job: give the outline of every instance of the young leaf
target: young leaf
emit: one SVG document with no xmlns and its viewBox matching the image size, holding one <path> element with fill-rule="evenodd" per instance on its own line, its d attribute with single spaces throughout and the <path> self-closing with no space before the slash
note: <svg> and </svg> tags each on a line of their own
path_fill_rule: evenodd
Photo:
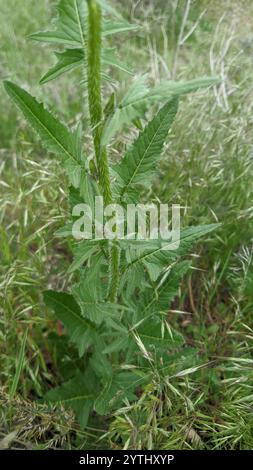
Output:
<svg viewBox="0 0 253 470">
<path fill-rule="evenodd" d="M 105 19 L 104 18 L 103 27 L 103 36 L 108 36 L 119 33 L 126 32 L 137 31 L 135 30 L 139 29 L 139 25 L 131 24 L 126 21 L 113 21 Z"/>
<path fill-rule="evenodd" d="M 116 182 L 117 190 L 119 197 L 121 198 L 132 191 L 136 185 L 147 186 L 149 183 L 156 169 L 158 160 L 159 160 L 167 135 L 176 115 L 178 107 L 178 102 L 176 98 L 175 100 L 168 102 L 158 113 L 152 121 L 150 121 L 144 130 L 139 136 L 120 163 L 113 168 L 119 178 Z"/>
<path fill-rule="evenodd" d="M 87 21 L 88 13 L 87 0 L 60 0 L 58 7 L 58 16 L 55 30 L 30 34 L 30 38 L 37 41 L 53 43 L 67 47 L 71 46 L 71 49 L 67 48 L 64 52 L 55 52 L 58 62 L 41 78 L 40 83 L 44 84 L 73 69 L 81 65 L 86 67 L 87 45 Z M 120 15 L 116 15 L 118 18 L 117 22 L 105 20 L 101 18 L 101 34 L 108 35 L 130 30 L 136 29 L 136 26 L 130 24 L 120 19 Z M 103 66 L 112 66 L 117 67 L 124 71 L 129 72 L 128 68 L 119 62 L 111 50 L 104 49 L 103 52 L 102 62 Z M 96 4 L 101 6 L 107 12 L 115 16 L 115 10 L 102 1 Z M 103 72 L 105 78 L 106 76 Z"/>
<path fill-rule="evenodd" d="M 150 89 L 148 96 L 148 100 L 150 103 L 170 99 L 174 97 L 183 95 L 205 88 L 219 84 L 221 80 L 217 77 L 203 77 L 203 78 L 186 81 L 173 81 L 175 80 L 162 81 L 161 83 Z"/>
<path fill-rule="evenodd" d="M 145 114 L 149 106 L 155 103 L 167 101 L 173 99 L 174 97 L 189 93 L 197 90 L 203 88 L 216 85 L 220 82 L 220 79 L 216 77 L 205 77 L 188 81 L 174 81 L 172 80 L 164 81 L 152 88 L 149 87 L 147 83 L 147 77 L 145 76 L 140 79 L 136 80 L 129 89 L 125 96 L 116 107 L 115 112 L 106 122 L 104 128 L 102 136 L 102 144 L 107 145 L 116 134 L 121 131 L 124 127 L 129 125 L 137 119 L 144 117 Z"/>
<path fill-rule="evenodd" d="M 121 130 L 125 125 L 129 125 L 137 118 L 144 115 L 146 110 L 146 105 L 145 98 L 147 97 L 149 90 L 147 83 L 147 77 L 148 76 L 144 75 L 133 83 L 124 97 L 115 110 L 115 111 L 106 122 L 104 126 L 102 135 L 101 140 L 101 145 L 107 145 L 117 132 Z"/>
<path fill-rule="evenodd" d="M 83 317 L 99 325 L 103 322 L 114 312 L 118 309 L 118 305 L 106 302 L 106 295 L 107 291 L 106 286 L 101 281 L 106 265 L 104 257 L 102 252 L 97 251 L 99 247 L 95 240 L 88 242 L 89 246 L 95 246 L 97 253 L 93 253 L 93 255 L 90 259 L 89 265 L 82 272 L 80 282 L 73 287 L 72 292 L 80 307 Z M 82 242 L 79 246 L 80 254 L 83 248 L 84 250 L 87 242 Z"/>
<path fill-rule="evenodd" d="M 118 69 L 127 73 L 132 74 L 130 68 L 126 65 L 120 62 L 117 56 L 116 52 L 116 48 L 103 48 L 102 51 L 102 58 L 101 56 L 102 64 L 102 71 L 106 66 L 113 67 L 118 68 Z"/>
<path fill-rule="evenodd" d="M 44 291 L 44 300 L 47 306 L 53 309 L 57 318 L 63 323 L 66 328 L 72 342 L 78 347 L 80 358 L 88 348 L 97 338 L 97 334 L 96 327 L 88 320 L 82 317 L 80 310 L 80 308 L 73 297 L 69 294 L 60 292 L 48 291 Z"/>
</svg>

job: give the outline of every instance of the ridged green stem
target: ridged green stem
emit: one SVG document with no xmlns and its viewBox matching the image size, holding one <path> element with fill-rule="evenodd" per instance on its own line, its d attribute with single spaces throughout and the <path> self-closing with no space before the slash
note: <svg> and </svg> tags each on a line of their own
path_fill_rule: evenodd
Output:
<svg viewBox="0 0 253 470">
<path fill-rule="evenodd" d="M 89 13 L 88 18 L 88 40 L 87 44 L 88 68 L 88 90 L 90 119 L 93 132 L 93 139 L 98 172 L 99 178 L 99 182 L 106 206 L 112 202 L 112 197 L 110 183 L 108 162 L 106 149 L 100 146 L 102 127 L 102 121 L 103 115 L 101 93 L 101 57 L 102 41 L 101 37 L 102 29 L 102 24 L 101 9 L 95 0 L 87 0 Z"/>
<path fill-rule="evenodd" d="M 100 7 L 95 0 L 87 0 L 88 4 L 88 28 L 87 51 L 88 85 L 89 108 L 91 125 L 93 130 L 93 139 L 100 186 L 104 200 L 105 205 L 112 204 L 112 197 L 107 152 L 105 147 L 101 148 L 101 140 L 103 113 L 102 107 L 101 88 L 101 62 L 102 40 L 102 16 Z M 109 300 L 116 301 L 119 272 L 119 253 L 117 245 L 113 245 L 110 251 L 110 273 Z"/>
</svg>

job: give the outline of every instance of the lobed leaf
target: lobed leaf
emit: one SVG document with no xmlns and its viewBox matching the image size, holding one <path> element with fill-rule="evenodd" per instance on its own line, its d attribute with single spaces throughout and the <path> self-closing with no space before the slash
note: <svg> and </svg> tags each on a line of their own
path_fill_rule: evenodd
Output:
<svg viewBox="0 0 253 470">
<path fill-rule="evenodd" d="M 49 31 L 33 33 L 29 37 L 35 41 L 74 47 L 81 47 L 85 49 L 85 45 L 87 29 L 86 21 L 87 17 L 87 0 L 60 0 L 57 8 L 58 12 L 58 16 L 53 30 Z M 118 33 L 136 30 L 139 26 L 130 24 L 125 20 L 104 0 L 100 0 L 97 2 L 101 7 L 103 11 L 106 15 L 114 16 L 115 20 L 109 20 L 105 18 L 103 23 L 103 34 L 106 36 Z"/>
<path fill-rule="evenodd" d="M 122 274 L 121 284 L 123 287 L 128 280 L 136 276 L 135 275 L 139 276 L 144 267 L 147 270 L 152 269 L 154 275 L 154 265 L 156 268 L 156 275 L 154 280 L 156 280 L 163 271 L 166 268 L 180 257 L 186 255 L 192 247 L 196 240 L 218 228 L 221 224 L 209 224 L 211 225 L 206 225 L 190 227 L 182 230 L 180 236 L 180 244 L 177 250 L 169 249 L 173 247 L 174 242 L 171 240 L 166 241 L 158 240 L 153 240 L 147 241 L 143 244 L 135 241 L 130 242 L 126 240 L 120 240 L 121 246 L 127 246 L 129 243 L 131 247 L 128 253 L 128 262 L 124 268 Z M 150 244 L 150 248 L 148 248 L 149 242 Z"/>
<path fill-rule="evenodd" d="M 91 322 L 84 318 L 81 314 L 80 308 L 72 295 L 63 292 L 45 291 L 44 294 L 44 300 L 47 306 L 53 309 L 56 316 L 65 326 L 71 341 L 78 347 L 80 358 L 93 342 L 97 340 L 97 334 L 96 327 Z"/>
<path fill-rule="evenodd" d="M 74 254 L 74 259 L 68 270 L 68 273 L 71 273 L 75 271 L 81 267 L 88 259 L 98 251 L 98 247 L 99 247 L 97 240 L 86 240 L 80 243 L 79 243 L 75 246 L 73 250 Z"/>
<path fill-rule="evenodd" d="M 80 306 L 83 317 L 96 324 L 99 325 L 106 320 L 108 316 L 114 314 L 119 309 L 119 305 L 107 301 L 107 300 L 98 289 L 98 284 L 97 280 L 94 280 L 93 284 L 83 281 L 73 287 L 72 291 L 74 296 L 78 302 Z"/>
<path fill-rule="evenodd" d="M 120 372 L 115 374 L 108 379 L 97 398 L 95 402 L 95 409 L 99 415 L 105 415 L 109 413 L 112 409 L 116 409 L 121 406 L 124 400 L 132 401 L 136 399 L 135 391 L 137 387 L 141 385 L 146 380 L 132 372 Z"/>
<path fill-rule="evenodd" d="M 86 63 L 84 50 L 79 48 L 74 48 L 72 49 L 67 49 L 63 52 L 55 52 L 56 57 L 58 60 L 56 64 L 40 79 L 40 84 L 44 84 L 57 78 L 63 74 L 81 66 L 85 67 Z M 102 72 L 105 77 L 105 71 L 103 71 L 107 67 L 114 67 L 119 69 L 127 73 L 131 74 L 129 67 L 119 61 L 115 52 L 115 48 L 105 48 L 102 50 Z"/>
<path fill-rule="evenodd" d="M 74 69 L 84 63 L 84 53 L 82 49 L 67 49 L 63 52 L 55 52 L 56 58 L 57 56 L 58 61 L 41 79 L 39 84 L 44 84 L 50 81 L 55 79 L 64 73 Z"/>
<path fill-rule="evenodd" d="M 83 428 L 87 425 L 90 413 L 93 407 L 95 391 L 97 387 L 96 382 L 91 374 L 83 373 L 79 371 L 73 378 L 61 385 L 49 391 L 45 396 L 45 401 L 55 403 L 63 404 L 66 408 L 70 408 L 74 410 L 78 418 L 81 427 Z"/>
<path fill-rule="evenodd" d="M 85 25 L 87 13 L 87 4 L 86 0 L 60 0 L 57 8 L 58 12 L 58 17 L 55 24 L 55 29 L 51 31 L 40 32 L 31 34 L 29 37 L 34 40 L 41 42 L 44 42 L 75 47 L 85 46 Z"/>
</svg>

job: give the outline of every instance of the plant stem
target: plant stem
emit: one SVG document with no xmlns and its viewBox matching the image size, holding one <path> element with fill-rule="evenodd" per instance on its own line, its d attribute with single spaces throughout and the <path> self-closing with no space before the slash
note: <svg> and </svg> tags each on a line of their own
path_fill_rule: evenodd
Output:
<svg viewBox="0 0 253 470">
<path fill-rule="evenodd" d="M 105 205 L 112 204 L 112 197 L 107 152 L 105 147 L 101 148 L 102 121 L 103 117 L 101 90 L 101 62 L 102 40 L 102 20 L 101 9 L 95 0 L 87 0 L 89 13 L 88 16 L 88 41 L 87 45 L 88 67 L 88 88 L 89 108 L 91 124 L 93 131 L 93 139 L 100 186 L 104 200 Z M 114 243 L 110 250 L 110 265 L 109 270 L 110 274 L 109 291 L 109 300 L 116 301 L 119 273 L 119 249 Z"/>
<path fill-rule="evenodd" d="M 101 147 L 100 143 L 101 139 L 103 113 L 102 109 L 101 88 L 101 60 L 102 38 L 101 40 L 102 24 L 101 9 L 95 0 L 88 0 L 89 17 L 88 38 L 88 86 L 89 108 L 91 124 L 93 131 L 93 137 L 95 153 L 99 177 L 99 182 L 106 206 L 112 202 L 112 197 L 110 183 L 108 159 L 106 149 Z"/>
<path fill-rule="evenodd" d="M 109 293 L 109 297 L 108 297 L 111 302 L 115 302 L 117 298 L 117 293 L 119 281 L 119 275 L 120 255 L 120 251 L 117 245 L 113 244 L 111 248 L 110 255 L 110 280 Z"/>
</svg>

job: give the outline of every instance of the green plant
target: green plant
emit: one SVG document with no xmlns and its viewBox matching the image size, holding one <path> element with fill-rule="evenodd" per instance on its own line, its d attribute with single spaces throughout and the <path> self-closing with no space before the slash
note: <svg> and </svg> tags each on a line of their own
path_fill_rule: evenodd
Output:
<svg viewBox="0 0 253 470">
<path fill-rule="evenodd" d="M 69 270 L 76 279 L 70 293 L 49 291 L 44 292 L 45 303 L 54 310 L 56 317 L 64 324 L 70 341 L 78 351 L 79 359 L 73 351 L 73 366 L 67 382 L 48 392 L 46 399 L 52 402 L 61 402 L 75 410 L 81 425 L 85 426 L 92 410 L 104 416 L 127 401 L 135 401 L 139 392 L 158 374 L 157 380 L 161 377 L 165 377 L 171 362 L 189 353 L 182 336 L 171 328 L 167 319 L 169 305 L 178 292 L 180 281 L 190 267 L 189 261 L 179 261 L 191 248 L 195 240 L 213 230 L 217 224 L 182 229 L 179 249 L 165 251 L 161 239 L 140 241 L 113 239 L 71 241 L 74 258 Z M 37 133 L 48 150 L 59 156 L 69 179 L 69 203 L 72 215 L 74 206 L 80 203 L 87 203 L 94 209 L 95 197 L 103 197 L 105 204 L 119 203 L 125 211 L 127 203 L 139 202 L 139 193 L 144 199 L 144 191 L 151 183 L 168 134 L 177 112 L 179 96 L 204 87 L 216 84 L 218 79 L 207 77 L 187 82 L 164 81 L 152 87 L 145 76 L 134 81 L 122 99 L 116 91 L 102 100 L 102 82 L 111 80 L 106 69 L 116 67 L 129 73 L 129 69 L 118 61 L 114 49 L 104 46 L 104 41 L 113 34 L 136 30 L 136 26 L 128 23 L 104 0 L 60 0 L 59 13 L 55 30 L 33 34 L 31 39 L 61 46 L 61 51 L 56 53 L 58 63 L 43 76 L 40 83 L 45 83 L 76 67 L 82 67 L 83 75 L 82 85 L 88 106 L 83 106 L 89 110 L 90 132 L 93 142 L 93 152 L 90 148 L 89 132 L 87 128 L 84 142 L 81 122 L 72 132 L 41 104 L 27 92 L 9 81 L 4 81 L 5 89 Z M 126 153 L 117 135 L 131 124 L 141 131 Z M 109 143 L 125 154 L 119 162 L 109 165 Z M 58 232 L 58 236 L 71 236 L 75 216 L 70 223 Z M 113 223 L 110 217 L 106 221 Z"/>
</svg>

